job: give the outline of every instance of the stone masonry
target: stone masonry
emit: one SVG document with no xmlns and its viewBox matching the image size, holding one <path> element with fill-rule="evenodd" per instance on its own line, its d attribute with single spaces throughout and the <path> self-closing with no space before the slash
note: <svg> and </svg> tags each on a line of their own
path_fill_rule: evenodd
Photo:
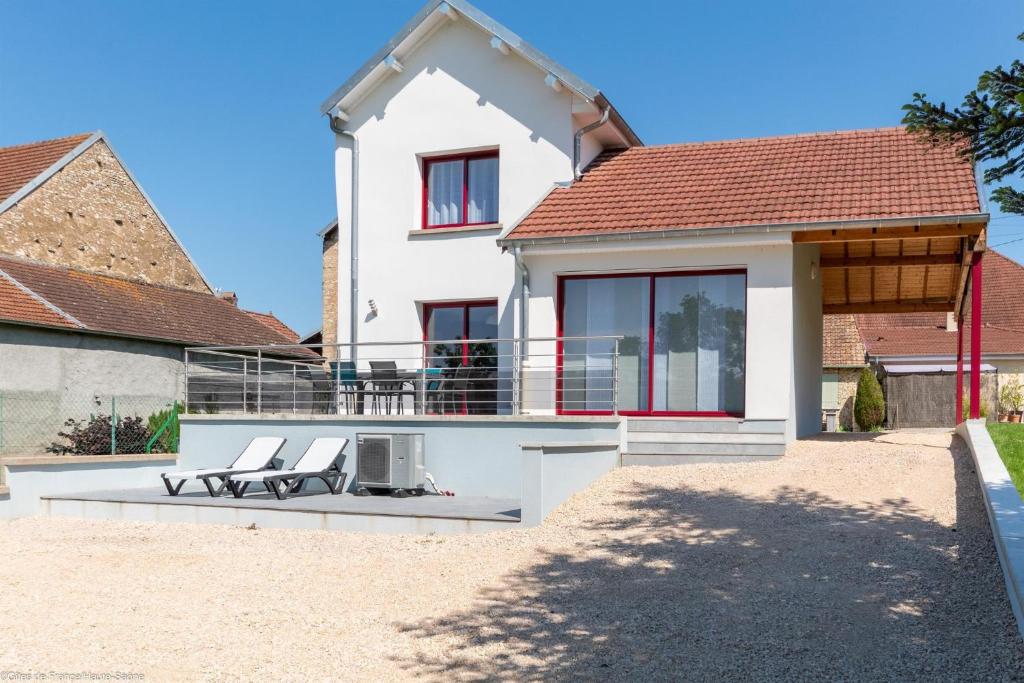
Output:
<svg viewBox="0 0 1024 683">
<path fill-rule="evenodd" d="M 97 142 L 15 205 L 0 215 L 0 253 L 101 274 L 123 277 L 202 292 L 210 292 L 195 267 L 103 140 Z"/>
<path fill-rule="evenodd" d="M 323 255 L 322 271 L 323 275 L 322 307 L 322 340 L 324 345 L 323 354 L 325 358 L 334 359 L 335 355 L 335 348 L 328 346 L 337 343 L 338 283 L 338 231 L 335 227 L 324 236 L 322 251 Z"/>
</svg>

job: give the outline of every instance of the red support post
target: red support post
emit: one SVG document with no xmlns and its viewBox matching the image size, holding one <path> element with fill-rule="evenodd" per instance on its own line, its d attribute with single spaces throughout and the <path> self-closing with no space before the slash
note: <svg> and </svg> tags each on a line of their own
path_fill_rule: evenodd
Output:
<svg viewBox="0 0 1024 683">
<path fill-rule="evenodd" d="M 982 260 L 983 252 L 975 251 L 972 255 L 971 278 L 971 364 L 970 387 L 970 419 L 980 419 L 980 398 L 982 343 Z"/>
<path fill-rule="evenodd" d="M 955 402 L 956 410 L 954 424 L 957 425 L 963 421 L 963 376 L 964 372 L 963 363 L 963 317 L 962 315 L 957 318 L 957 353 L 956 376 L 956 393 Z"/>
</svg>

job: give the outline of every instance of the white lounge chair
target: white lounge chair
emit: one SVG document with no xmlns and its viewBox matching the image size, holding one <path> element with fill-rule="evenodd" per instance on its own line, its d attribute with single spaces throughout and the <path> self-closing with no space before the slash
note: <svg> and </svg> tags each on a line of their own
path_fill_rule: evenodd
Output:
<svg viewBox="0 0 1024 683">
<path fill-rule="evenodd" d="M 228 475 L 254 471 L 261 471 L 273 468 L 273 460 L 287 440 L 280 437 L 255 437 L 235 460 L 225 468 L 218 468 L 184 471 L 168 472 L 161 475 L 170 496 L 177 496 L 186 481 L 193 479 L 202 481 L 211 496 L 219 496 L 227 486 Z M 219 486 L 215 489 L 210 480 L 219 480 Z M 172 480 L 178 480 L 176 485 L 172 485 Z"/>
<path fill-rule="evenodd" d="M 341 469 L 339 462 L 343 457 L 343 451 L 349 442 L 346 438 L 323 437 L 315 439 L 295 464 L 290 469 L 230 474 L 227 483 L 235 497 L 241 497 L 251 483 L 262 483 L 279 501 L 298 491 L 304 481 L 315 478 L 324 482 L 332 495 L 342 492 L 347 476 Z"/>
</svg>

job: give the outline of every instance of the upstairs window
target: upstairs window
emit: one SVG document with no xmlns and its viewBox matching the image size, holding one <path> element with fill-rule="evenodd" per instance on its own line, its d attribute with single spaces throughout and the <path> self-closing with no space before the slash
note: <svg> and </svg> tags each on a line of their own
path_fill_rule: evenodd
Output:
<svg viewBox="0 0 1024 683">
<path fill-rule="evenodd" d="M 498 221 L 498 152 L 491 152 L 429 158 L 424 160 L 423 228 L 440 228 L 492 224 Z"/>
</svg>

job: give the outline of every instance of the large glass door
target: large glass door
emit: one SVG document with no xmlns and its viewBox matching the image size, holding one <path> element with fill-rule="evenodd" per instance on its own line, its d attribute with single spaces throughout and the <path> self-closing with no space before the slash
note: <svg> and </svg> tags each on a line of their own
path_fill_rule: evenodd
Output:
<svg viewBox="0 0 1024 683">
<path fill-rule="evenodd" d="M 427 368 L 433 368 L 426 384 L 441 394 L 441 408 L 446 412 L 493 414 L 497 413 L 497 343 L 486 341 L 498 338 L 498 311 L 496 301 L 424 303 L 424 336 Z"/>
<path fill-rule="evenodd" d="M 620 335 L 618 367 L 619 371 L 618 408 L 621 413 L 644 415 L 742 415 L 744 406 L 745 364 L 745 273 L 741 271 L 712 272 L 601 276 L 574 276 L 562 278 L 560 298 L 561 333 L 562 337 Z M 570 413 L 611 412 L 612 387 L 611 371 L 614 342 L 603 340 L 565 340 L 560 355 L 559 411 Z"/>
<path fill-rule="evenodd" d="M 653 411 L 662 413 L 739 414 L 743 412 L 745 373 L 745 276 L 741 274 L 713 274 L 690 276 L 655 276 L 654 318 L 655 324 L 652 376 L 653 394 Z"/>
<path fill-rule="evenodd" d="M 648 277 L 590 277 L 563 279 L 561 336 L 567 339 L 562 343 L 560 376 L 561 394 L 559 409 L 566 412 L 590 413 L 595 412 L 611 412 L 614 392 L 613 383 L 613 358 L 615 343 L 612 339 L 571 339 L 578 337 L 622 336 L 619 346 L 618 372 L 619 376 L 618 401 L 621 410 L 646 411 L 648 404 L 647 362 L 649 351 L 649 311 L 650 281 Z"/>
</svg>

